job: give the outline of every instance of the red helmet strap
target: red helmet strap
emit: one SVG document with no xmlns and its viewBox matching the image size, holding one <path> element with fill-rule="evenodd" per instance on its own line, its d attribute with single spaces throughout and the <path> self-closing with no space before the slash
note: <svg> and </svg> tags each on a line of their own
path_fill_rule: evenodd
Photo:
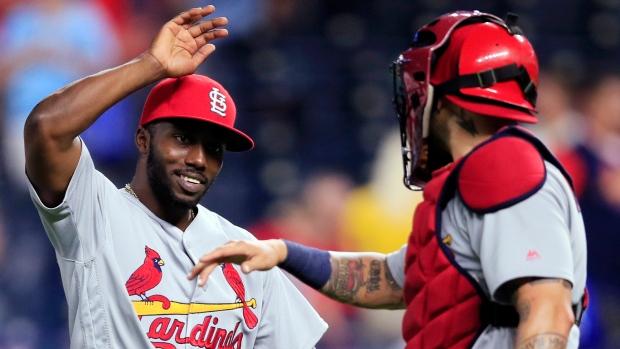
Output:
<svg viewBox="0 0 620 349">
<path fill-rule="evenodd" d="M 518 66 L 513 63 L 508 65 L 471 74 L 461 75 L 444 82 L 435 87 L 435 93 L 437 97 L 452 93 L 458 91 L 462 88 L 471 88 L 475 87 L 486 88 L 500 82 L 511 80 L 515 79 L 518 83 L 527 100 L 533 105 L 536 105 L 537 94 L 537 90 L 526 69 L 522 66 Z"/>
</svg>

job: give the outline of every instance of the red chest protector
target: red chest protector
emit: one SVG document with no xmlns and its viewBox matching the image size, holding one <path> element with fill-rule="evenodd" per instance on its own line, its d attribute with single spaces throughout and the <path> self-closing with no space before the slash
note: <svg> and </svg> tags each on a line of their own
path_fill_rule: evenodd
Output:
<svg viewBox="0 0 620 349">
<path fill-rule="evenodd" d="M 487 325 L 514 327 L 518 326 L 518 315 L 512 306 L 504 306 L 490 302 L 476 281 L 456 263 L 451 252 L 441 240 L 441 211 L 458 190 L 465 205 L 474 212 L 492 212 L 515 204 L 532 195 L 543 186 L 545 178 L 544 158 L 563 171 L 562 167 L 541 142 L 526 131 L 515 126 L 504 129 L 476 148 L 461 160 L 435 172 L 432 179 L 424 189 L 424 201 L 418 205 L 414 217 L 413 231 L 409 238 L 405 264 L 404 300 L 407 307 L 403 321 L 403 336 L 407 344 L 406 349 L 425 349 L 470 348 Z"/>
</svg>

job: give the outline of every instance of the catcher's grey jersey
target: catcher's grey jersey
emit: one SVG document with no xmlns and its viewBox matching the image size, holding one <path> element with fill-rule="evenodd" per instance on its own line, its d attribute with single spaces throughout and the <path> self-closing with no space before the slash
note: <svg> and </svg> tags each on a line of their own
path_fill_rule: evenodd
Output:
<svg viewBox="0 0 620 349">
<path fill-rule="evenodd" d="M 255 239 L 252 235 L 202 206 L 198 205 L 198 213 L 185 232 L 158 218 L 135 198 L 124 190 L 119 190 L 104 176 L 95 169 L 87 148 L 83 144 L 82 154 L 63 201 L 58 207 L 48 208 L 43 205 L 31 186 L 31 195 L 56 252 L 69 309 L 69 324 L 72 348 L 231 348 L 312 348 L 328 327 L 306 300 L 279 269 L 245 275 L 231 264 L 220 265 L 210 276 L 206 287 L 198 288 L 195 280 L 187 281 L 187 274 L 203 254 L 233 239 Z"/>
<path fill-rule="evenodd" d="M 547 173 L 546 181 L 541 189 L 529 198 L 517 204 L 493 213 L 481 214 L 473 213 L 466 208 L 458 197 L 452 199 L 442 213 L 441 237 L 454 254 L 456 260 L 480 285 L 483 291 L 494 301 L 507 304 L 511 301 L 500 297 L 496 293 L 499 287 L 507 281 L 523 277 L 538 277 L 567 279 L 574 285 L 571 293 L 573 304 L 578 304 L 585 288 L 586 278 L 586 239 L 581 213 L 572 191 L 562 174 L 555 166 L 545 161 Z M 516 332 L 514 328 L 499 328 L 488 326 L 476 342 L 473 349 L 490 348 L 508 348 L 513 346 Z M 404 271 L 406 246 L 388 256 L 388 265 L 397 283 L 403 288 L 405 275 Z M 568 348 L 577 348 L 579 343 L 579 328 L 573 325 L 570 335 Z"/>
</svg>

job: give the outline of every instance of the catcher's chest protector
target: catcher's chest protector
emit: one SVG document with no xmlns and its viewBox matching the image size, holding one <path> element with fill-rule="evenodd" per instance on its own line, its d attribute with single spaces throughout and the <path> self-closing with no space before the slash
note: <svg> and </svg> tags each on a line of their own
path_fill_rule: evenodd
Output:
<svg viewBox="0 0 620 349">
<path fill-rule="evenodd" d="M 409 238 L 405 264 L 406 281 L 404 287 L 404 298 L 407 308 L 403 321 L 403 336 L 407 344 L 406 349 L 449 349 L 470 348 L 488 323 L 503 327 L 517 327 L 518 317 L 513 307 L 501 308 L 495 313 L 502 319 L 489 321 L 488 311 L 490 302 L 476 281 L 454 261 L 452 253 L 441 240 L 440 230 L 442 209 L 457 191 L 465 206 L 473 212 L 482 213 L 492 212 L 512 205 L 525 199 L 540 189 L 545 179 L 545 169 L 543 159 L 549 160 L 564 172 L 563 168 L 545 147 L 528 132 L 518 127 L 509 127 L 497 133 L 489 140 L 479 145 L 460 161 L 433 172 L 433 178 L 424 189 L 424 201 L 417 207 L 414 217 L 413 231 Z"/>
<path fill-rule="evenodd" d="M 435 226 L 438 199 L 442 188 L 453 167 L 440 170 L 424 189 L 424 201 L 417 207 L 414 217 L 413 231 L 409 239 L 405 266 L 406 280 L 404 288 L 404 299 L 407 306 L 403 322 L 403 336 L 407 344 L 405 349 L 458 348 L 468 348 L 483 328 L 478 315 L 482 300 L 475 288 L 469 281 L 448 259 L 441 248 Z"/>
</svg>

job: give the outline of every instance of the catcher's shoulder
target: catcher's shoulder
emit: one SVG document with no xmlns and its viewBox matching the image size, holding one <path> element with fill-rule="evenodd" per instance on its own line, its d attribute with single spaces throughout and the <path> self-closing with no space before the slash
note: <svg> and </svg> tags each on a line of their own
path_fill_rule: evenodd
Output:
<svg viewBox="0 0 620 349">
<path fill-rule="evenodd" d="M 515 204 L 532 195 L 543 186 L 546 175 L 546 171 L 543 157 L 536 147 L 529 141 L 521 137 L 510 135 L 493 138 L 476 148 L 463 159 L 458 178 L 458 191 L 465 205 L 472 210 L 483 213 L 496 211 Z"/>
</svg>

